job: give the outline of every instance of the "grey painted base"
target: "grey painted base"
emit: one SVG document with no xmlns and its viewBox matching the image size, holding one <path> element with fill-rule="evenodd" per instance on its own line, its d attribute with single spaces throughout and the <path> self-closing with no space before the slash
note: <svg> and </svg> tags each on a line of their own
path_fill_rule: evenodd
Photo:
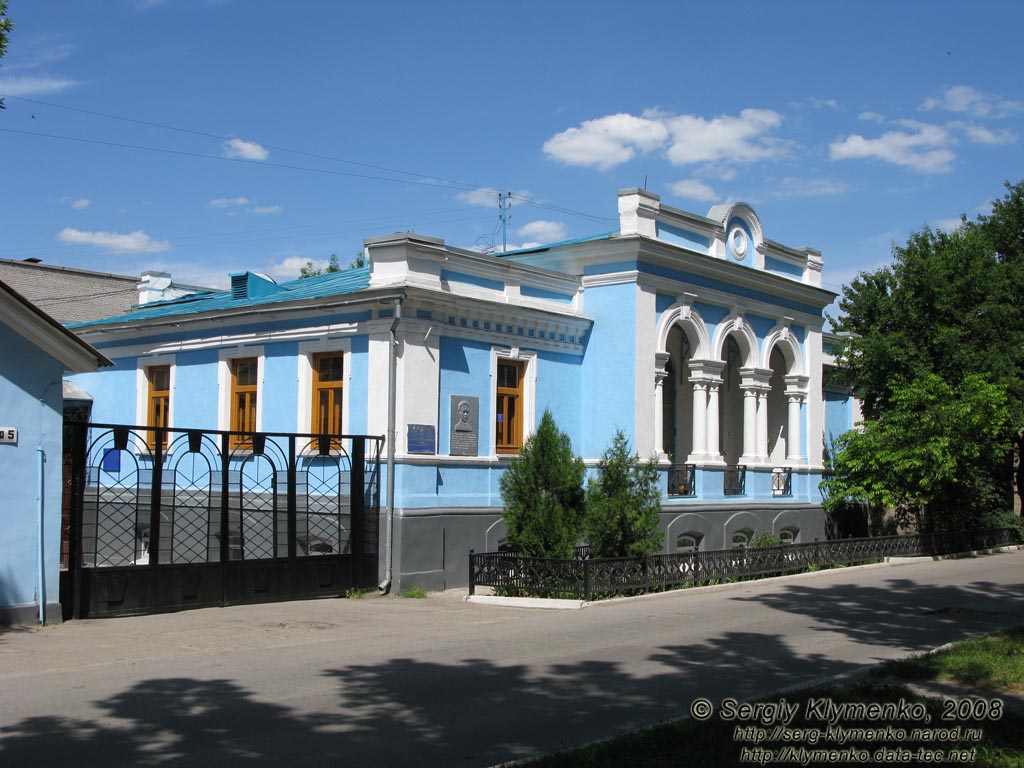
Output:
<svg viewBox="0 0 1024 768">
<path fill-rule="evenodd" d="M 20 606 L 0 606 L 0 626 L 17 626 L 38 625 L 38 618 L 39 610 L 37 604 L 31 604 Z M 48 603 L 45 607 L 45 619 L 47 624 L 55 624 L 62 623 L 62 610 L 59 603 Z"/>
<path fill-rule="evenodd" d="M 469 508 L 398 509 L 395 514 L 393 547 L 394 551 L 392 592 L 396 593 L 414 586 L 429 590 L 460 588 L 468 586 L 468 556 L 471 549 L 477 552 L 496 551 L 506 535 L 500 507 L 476 507 Z M 784 529 L 795 531 L 797 543 L 826 539 L 825 514 L 820 506 L 801 503 L 761 503 L 707 504 L 662 509 L 660 527 L 666 534 L 663 552 L 675 552 L 679 535 L 695 535 L 701 537 L 701 550 L 725 549 L 731 546 L 732 536 L 739 531 L 778 533 Z"/>
</svg>

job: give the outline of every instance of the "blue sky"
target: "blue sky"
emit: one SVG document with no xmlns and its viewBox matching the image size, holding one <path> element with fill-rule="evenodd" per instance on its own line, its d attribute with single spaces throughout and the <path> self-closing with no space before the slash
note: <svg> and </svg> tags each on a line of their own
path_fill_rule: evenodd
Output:
<svg viewBox="0 0 1024 768">
<path fill-rule="evenodd" d="M 892 246 L 923 226 L 951 227 L 962 212 L 973 218 L 1023 174 L 1024 94 L 1018 56 L 1024 9 L 1022 2 L 734 2 L 730 4 L 586 2 L 268 2 L 249 0 L 10 0 L 8 15 L 16 24 L 0 72 L 7 109 L 0 113 L 0 256 L 126 274 L 161 268 L 182 281 L 223 287 L 229 272 L 249 269 L 291 279 L 306 260 L 322 263 L 333 252 L 347 265 L 367 237 L 410 229 L 467 248 L 501 242 L 495 190 L 515 192 L 508 238 L 511 246 L 591 235 L 616 229 L 616 190 L 646 184 L 668 205 L 703 214 L 717 201 L 745 200 L 759 213 L 767 237 L 793 247 L 808 245 L 823 251 L 825 286 L 837 291 L 858 272 L 888 263 Z"/>
</svg>

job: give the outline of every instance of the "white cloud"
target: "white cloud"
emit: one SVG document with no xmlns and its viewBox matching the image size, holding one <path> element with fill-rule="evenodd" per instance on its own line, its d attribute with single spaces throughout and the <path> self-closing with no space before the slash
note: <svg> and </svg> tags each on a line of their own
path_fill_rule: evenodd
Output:
<svg viewBox="0 0 1024 768">
<path fill-rule="evenodd" d="M 872 140 L 856 134 L 834 142 L 829 147 L 830 158 L 834 160 L 875 158 L 897 165 L 908 167 L 923 173 L 946 173 L 952 171 L 952 163 L 956 156 L 948 146 L 954 142 L 953 137 L 942 127 L 910 121 L 900 121 L 900 125 L 907 127 L 910 131 L 890 131 Z"/>
<path fill-rule="evenodd" d="M 461 192 L 456 195 L 457 199 L 472 205 L 483 207 L 496 207 L 498 200 L 498 191 L 490 188 L 481 188 L 470 191 Z"/>
<path fill-rule="evenodd" d="M 154 253 L 170 250 L 171 244 L 167 241 L 155 240 L 141 230 L 125 234 L 99 231 L 95 232 L 83 231 L 71 228 L 64 228 L 58 235 L 58 240 L 65 243 L 79 245 L 90 245 L 104 249 L 110 253 Z"/>
<path fill-rule="evenodd" d="M 838 104 L 837 100 L 833 98 L 824 99 L 812 98 L 810 100 L 811 105 L 816 109 L 828 108 L 833 110 L 838 108 Z"/>
<path fill-rule="evenodd" d="M 317 259 L 299 256 L 289 256 L 280 261 L 271 263 L 265 266 L 263 271 L 268 274 L 276 280 L 291 280 L 299 278 L 301 269 L 306 266 L 308 262 L 312 262 L 314 268 L 325 270 L 329 263 L 329 258 Z"/>
<path fill-rule="evenodd" d="M 783 178 L 772 190 L 776 197 L 818 197 L 842 194 L 848 191 L 848 186 L 840 182 L 822 178 L 803 179 L 792 177 Z"/>
<path fill-rule="evenodd" d="M 5 70 L 10 72 L 22 70 L 32 69 L 63 60 L 69 57 L 75 49 L 75 45 L 71 43 L 57 42 L 61 37 L 54 34 L 33 40 L 23 41 L 12 61 L 4 64 Z"/>
<path fill-rule="evenodd" d="M 456 200 L 460 200 L 464 203 L 482 208 L 498 208 L 498 189 L 494 189 L 487 186 L 482 186 L 478 189 L 471 189 L 455 196 Z M 517 202 L 515 198 L 522 200 L 528 199 L 530 196 L 526 189 L 520 189 L 511 193 L 513 199 L 513 203 Z"/>
<path fill-rule="evenodd" d="M 62 78 L 39 76 L 15 76 L 13 77 L 0 77 L 0 94 L 12 97 L 32 97 L 50 94 L 65 90 L 79 85 L 78 81 Z"/>
<path fill-rule="evenodd" d="M 246 141 L 241 139 L 235 138 L 224 143 L 224 152 L 226 157 L 234 159 L 255 160 L 266 160 L 270 153 L 259 143 Z"/>
<path fill-rule="evenodd" d="M 949 111 L 969 114 L 979 118 L 999 118 L 1024 110 L 1024 104 L 1018 101 L 1008 100 L 996 95 L 984 93 L 966 85 L 957 85 L 949 88 L 939 97 L 932 97 L 925 100 L 919 108 L 924 111 L 936 109 L 943 109 Z"/>
<path fill-rule="evenodd" d="M 237 207 L 246 205 L 251 201 L 247 198 L 242 196 L 231 198 L 217 198 L 209 201 L 208 206 L 216 208 L 224 208 Z"/>
<path fill-rule="evenodd" d="M 738 116 L 722 115 L 709 120 L 698 116 L 686 115 L 664 118 L 671 135 L 671 143 L 667 152 L 669 160 L 676 165 L 714 162 L 741 163 L 783 158 L 790 154 L 790 143 L 764 135 L 781 125 L 782 119 L 776 111 L 765 109 L 744 109 Z"/>
<path fill-rule="evenodd" d="M 570 165 L 587 166 L 605 170 L 627 162 L 638 154 L 665 147 L 668 159 L 675 165 L 741 163 L 783 158 L 791 154 L 792 142 L 766 135 L 781 125 L 782 117 L 772 109 L 743 109 L 739 115 L 722 115 L 709 119 L 694 115 L 673 115 L 656 110 L 647 110 L 640 116 L 621 113 L 586 121 L 553 136 L 543 146 L 543 151 L 553 158 Z"/>
<path fill-rule="evenodd" d="M 864 111 L 858 114 L 858 119 L 871 122 L 882 123 L 886 120 L 885 116 L 879 113 L 871 111 Z"/>
<path fill-rule="evenodd" d="M 529 223 L 517 229 L 516 234 L 520 237 L 530 238 L 545 243 L 550 243 L 565 240 L 567 236 L 567 228 L 563 223 L 544 220 L 538 220 Z"/>
<path fill-rule="evenodd" d="M 675 195 L 687 199 L 709 202 L 718 200 L 719 196 L 717 192 L 707 184 L 697 179 L 685 179 L 673 183 L 669 185 L 669 189 Z"/>
<path fill-rule="evenodd" d="M 78 210 L 88 208 L 92 202 L 89 199 L 83 198 L 74 200 L 71 204 L 71 207 Z"/>
<path fill-rule="evenodd" d="M 243 196 L 227 198 L 227 197 L 214 199 L 209 201 L 208 206 L 213 208 L 226 209 L 228 216 L 235 216 L 240 212 L 253 215 L 271 215 L 281 213 L 283 209 L 280 205 L 255 205 L 255 201 Z M 245 207 L 252 203 L 252 207 Z"/>
<path fill-rule="evenodd" d="M 968 123 L 955 122 L 948 124 L 952 127 L 957 128 L 963 131 L 969 140 L 973 143 L 996 145 L 1013 144 L 1016 140 L 1016 135 L 1008 130 L 1002 129 L 994 131 L 984 127 Z"/>
<path fill-rule="evenodd" d="M 947 232 L 951 232 L 957 229 L 962 225 L 962 221 L 960 217 L 949 218 L 936 220 L 930 223 L 931 228 L 934 230 L 939 230 Z"/>
<path fill-rule="evenodd" d="M 543 151 L 553 158 L 569 165 L 595 167 L 601 170 L 606 170 L 631 160 L 638 152 L 647 152 L 662 146 L 668 137 L 668 129 L 662 120 L 620 113 L 583 122 L 579 127 L 571 128 L 557 134 L 544 143 Z"/>
</svg>

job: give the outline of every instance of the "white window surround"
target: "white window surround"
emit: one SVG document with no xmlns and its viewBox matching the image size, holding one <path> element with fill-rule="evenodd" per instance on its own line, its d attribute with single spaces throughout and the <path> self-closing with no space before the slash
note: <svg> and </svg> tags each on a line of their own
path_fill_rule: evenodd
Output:
<svg viewBox="0 0 1024 768">
<path fill-rule="evenodd" d="M 235 359 L 256 357 L 258 362 L 257 375 L 257 396 L 256 431 L 262 431 L 263 399 L 265 364 L 264 348 L 260 346 L 239 346 L 219 350 L 218 358 L 218 430 L 225 431 L 230 430 L 231 399 L 232 382 L 231 369 L 231 361 Z"/>
<path fill-rule="evenodd" d="M 535 351 L 522 350 L 516 347 L 509 348 L 492 348 L 490 364 L 490 401 L 486 411 L 491 421 L 489 432 L 489 455 L 493 457 L 497 456 L 494 422 L 494 415 L 497 399 L 497 368 L 499 360 L 510 360 L 524 363 L 524 370 L 522 384 L 523 391 L 522 404 L 523 433 L 522 438 L 524 443 L 535 430 L 536 417 L 535 416 L 537 355 Z M 506 456 L 511 454 L 501 454 Z"/>
<path fill-rule="evenodd" d="M 174 418 L 176 374 L 175 354 L 159 354 L 138 357 L 136 371 L 136 411 L 135 424 L 139 426 L 148 426 L 149 410 L 149 377 L 148 372 L 151 367 L 169 366 L 169 380 L 168 427 L 173 427 L 175 423 Z M 144 439 L 138 443 L 137 452 L 149 450 Z M 173 442 L 173 435 L 168 442 Z"/>
<path fill-rule="evenodd" d="M 351 379 L 351 339 L 322 339 L 300 343 L 298 349 L 298 370 L 297 374 L 298 400 L 296 419 L 296 433 L 308 434 L 312 427 L 312 397 L 313 375 L 312 361 L 315 354 L 326 352 L 335 352 L 343 354 L 342 421 L 342 431 L 347 433 L 350 422 L 349 418 Z"/>
</svg>

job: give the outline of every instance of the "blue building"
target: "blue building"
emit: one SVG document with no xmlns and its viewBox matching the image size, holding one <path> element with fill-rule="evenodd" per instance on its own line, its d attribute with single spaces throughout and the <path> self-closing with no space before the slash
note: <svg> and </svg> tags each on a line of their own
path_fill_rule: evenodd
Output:
<svg viewBox="0 0 1024 768">
<path fill-rule="evenodd" d="M 4 283 L 0 282 L 0 467 L 0 486 L 3 490 L 0 521 L 0 624 L 60 620 L 59 579 L 61 552 L 62 434 L 64 399 L 63 374 L 92 371 L 111 362 Z"/>
<path fill-rule="evenodd" d="M 74 378 L 94 398 L 93 421 L 181 428 L 388 435 L 390 473 L 383 515 L 381 577 L 394 587 L 449 588 L 465 584 L 468 550 L 496 550 L 504 540 L 498 479 L 548 408 L 588 465 L 595 465 L 617 428 L 623 429 L 640 455 L 660 458 L 665 490 L 661 518 L 668 551 L 739 546 L 759 531 L 771 531 L 788 541 L 810 541 L 827 535 L 819 489 L 828 441 L 852 426 L 857 410 L 847 393 L 827 386 L 822 372 L 832 361 L 822 311 L 836 296 L 821 287 L 822 255 L 813 249 L 788 247 L 767 239 L 755 211 L 743 203 L 714 206 L 705 217 L 664 206 L 655 194 L 634 189 L 620 191 L 618 232 L 491 256 L 449 246 L 441 240 L 407 232 L 365 240 L 368 266 L 280 284 L 254 273 L 233 274 L 231 289 L 145 305 L 130 313 L 74 326 L 75 331 L 116 363 L 112 368 Z"/>
</svg>

